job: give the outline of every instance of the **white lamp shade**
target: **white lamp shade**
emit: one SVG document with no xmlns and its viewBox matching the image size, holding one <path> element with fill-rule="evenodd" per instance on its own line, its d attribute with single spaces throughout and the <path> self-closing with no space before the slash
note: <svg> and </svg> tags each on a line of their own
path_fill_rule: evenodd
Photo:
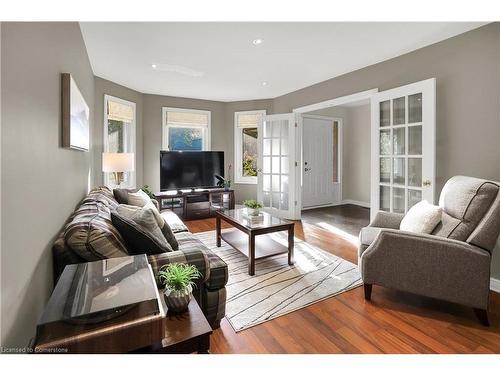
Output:
<svg viewBox="0 0 500 375">
<path fill-rule="evenodd" d="M 103 172 L 127 172 L 134 171 L 134 153 L 102 153 L 102 168 Z"/>
</svg>

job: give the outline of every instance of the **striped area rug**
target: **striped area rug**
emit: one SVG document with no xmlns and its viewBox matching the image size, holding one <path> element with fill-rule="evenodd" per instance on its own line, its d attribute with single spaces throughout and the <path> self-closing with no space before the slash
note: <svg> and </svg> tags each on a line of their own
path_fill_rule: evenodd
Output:
<svg viewBox="0 0 500 375">
<path fill-rule="evenodd" d="M 209 231 L 195 234 L 203 243 L 227 263 L 229 271 L 229 280 L 226 286 L 227 292 L 226 317 L 236 332 L 240 331 L 299 309 L 359 286 L 362 284 L 360 273 L 356 265 L 343 259 L 295 238 L 295 264 L 291 267 L 287 262 L 287 253 L 256 261 L 256 271 L 254 276 L 248 276 L 248 261 L 245 256 L 223 241 L 220 248 L 216 247 L 215 240 L 215 231 Z M 274 239 L 287 245 L 287 235 L 285 231 L 272 234 Z"/>
</svg>

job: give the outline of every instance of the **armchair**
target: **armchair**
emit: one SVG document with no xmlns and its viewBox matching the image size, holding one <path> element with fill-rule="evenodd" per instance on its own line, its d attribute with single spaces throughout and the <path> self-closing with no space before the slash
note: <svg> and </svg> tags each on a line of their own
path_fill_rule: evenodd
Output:
<svg viewBox="0 0 500 375">
<path fill-rule="evenodd" d="M 420 234 L 398 230 L 403 214 L 379 212 L 369 226 L 362 229 L 360 233 L 359 262 L 365 290 L 365 299 L 370 300 L 372 288 L 374 284 L 461 304 L 472 307 L 482 324 L 489 325 L 488 314 L 491 256 L 500 231 L 500 183 L 462 176 L 455 176 L 446 183 L 441 193 L 439 204 L 443 209 L 443 219 L 431 234 Z"/>
</svg>

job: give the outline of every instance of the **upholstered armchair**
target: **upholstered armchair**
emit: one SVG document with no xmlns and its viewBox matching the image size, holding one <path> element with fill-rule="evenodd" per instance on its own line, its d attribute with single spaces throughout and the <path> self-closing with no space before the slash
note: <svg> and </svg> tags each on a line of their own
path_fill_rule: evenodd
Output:
<svg viewBox="0 0 500 375">
<path fill-rule="evenodd" d="M 500 183 L 466 176 L 455 176 L 446 183 L 441 193 L 439 203 L 443 210 L 442 220 L 431 234 L 420 234 L 398 230 L 404 215 L 395 213 L 379 212 L 369 226 L 362 229 L 360 233 L 359 261 L 365 292 L 365 299 L 371 300 L 372 285 L 378 285 L 444 300 L 472 307 L 483 325 L 489 326 L 488 313 L 491 257 L 500 231 Z"/>
</svg>

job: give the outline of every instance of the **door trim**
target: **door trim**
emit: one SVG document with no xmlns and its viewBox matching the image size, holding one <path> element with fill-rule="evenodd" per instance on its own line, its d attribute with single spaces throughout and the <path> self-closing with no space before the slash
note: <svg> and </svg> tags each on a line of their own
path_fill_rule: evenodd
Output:
<svg viewBox="0 0 500 375">
<path fill-rule="evenodd" d="M 338 97 L 324 101 L 301 107 L 296 108 L 291 111 L 297 113 L 305 113 L 327 108 L 343 105 L 349 103 L 366 99 L 371 99 L 372 95 L 379 92 L 379 88 L 375 88 L 367 90 L 347 95 Z"/>
</svg>

